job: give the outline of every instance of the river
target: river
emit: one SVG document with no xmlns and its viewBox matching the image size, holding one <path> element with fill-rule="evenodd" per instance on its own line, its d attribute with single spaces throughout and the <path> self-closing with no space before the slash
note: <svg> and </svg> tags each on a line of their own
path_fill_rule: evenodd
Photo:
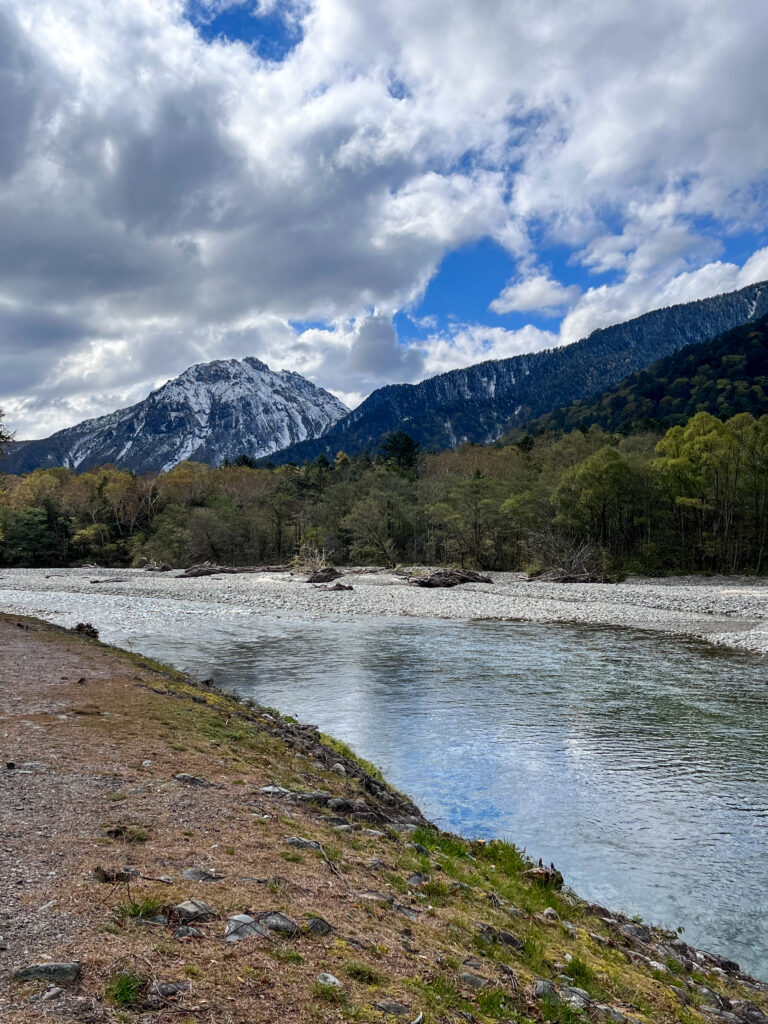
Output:
<svg viewBox="0 0 768 1024">
<path fill-rule="evenodd" d="M 768 870 L 768 659 L 655 634 L 609 628 L 543 624 L 371 618 L 316 620 L 240 613 L 224 605 L 119 596 L 0 590 L 0 608 L 26 611 L 69 625 L 78 618 L 91 620 L 106 640 L 159 658 L 307 721 L 342 739 L 380 767 L 391 782 L 414 797 L 426 815 L 445 828 L 471 836 L 502 836 L 560 868 L 572 889 L 593 900 L 667 927 L 683 927 L 686 941 L 728 955 L 759 976 L 768 977 L 768 908 L 764 905 Z"/>
</svg>

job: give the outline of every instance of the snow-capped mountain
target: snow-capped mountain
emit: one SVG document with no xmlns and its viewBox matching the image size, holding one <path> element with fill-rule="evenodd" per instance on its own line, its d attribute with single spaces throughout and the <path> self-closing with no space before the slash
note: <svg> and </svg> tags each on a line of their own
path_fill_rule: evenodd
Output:
<svg viewBox="0 0 768 1024">
<path fill-rule="evenodd" d="M 260 458 L 298 442 L 318 437 L 349 411 L 335 396 L 298 374 L 284 370 L 276 372 L 254 357 L 220 360 L 193 366 L 155 391 L 138 404 L 57 432 L 47 439 L 15 443 L 0 466 L 3 473 L 23 473 L 39 467 L 63 466 L 81 470 L 108 463 L 137 472 L 166 471 L 185 459 L 215 464 L 244 455 Z"/>
</svg>

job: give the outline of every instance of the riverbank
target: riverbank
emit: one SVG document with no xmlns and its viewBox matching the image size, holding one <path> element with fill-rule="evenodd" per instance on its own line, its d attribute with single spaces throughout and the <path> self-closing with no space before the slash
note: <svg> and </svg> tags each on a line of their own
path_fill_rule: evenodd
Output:
<svg viewBox="0 0 768 1024">
<path fill-rule="evenodd" d="M 673 577 L 662 579 L 633 578 L 619 585 L 528 583 L 521 574 L 491 573 L 493 584 L 469 584 L 445 590 L 424 589 L 408 584 L 402 575 L 379 570 L 344 569 L 344 583 L 353 589 L 340 591 L 318 588 L 306 582 L 306 573 L 272 573 L 180 578 L 177 572 L 161 573 L 132 570 L 86 568 L 82 569 L 5 569 L 0 572 L 0 608 L 35 614 L 34 591 L 97 595 L 115 595 L 225 606 L 235 614 L 292 614 L 311 618 L 416 616 L 421 618 L 484 619 L 574 623 L 640 629 L 699 638 L 713 643 L 768 654 L 768 581 L 744 577 Z"/>
<path fill-rule="evenodd" d="M 263 708 L 249 707 L 157 664 L 42 623 L 0 615 L 0 740 L 6 769 L 0 773 L 0 829 L 3 835 L 0 1010 L 15 1024 L 54 1018 L 82 1022 L 200 1020 L 243 1024 L 247 1021 L 377 1021 L 534 1020 L 573 1021 L 580 1010 L 594 1019 L 668 1021 L 730 1020 L 758 1024 L 768 1021 L 768 987 L 739 974 L 735 965 L 714 955 L 697 953 L 673 934 L 650 929 L 558 890 L 506 843 L 471 843 L 432 829 L 412 804 L 331 740 Z"/>
</svg>

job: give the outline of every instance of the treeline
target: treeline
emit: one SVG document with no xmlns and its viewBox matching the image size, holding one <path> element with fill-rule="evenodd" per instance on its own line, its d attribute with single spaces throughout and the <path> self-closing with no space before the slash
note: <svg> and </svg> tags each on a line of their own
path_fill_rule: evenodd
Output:
<svg viewBox="0 0 768 1024">
<path fill-rule="evenodd" d="M 703 412 L 662 436 L 650 432 L 621 436 L 595 428 L 563 435 L 526 436 L 508 446 L 465 446 L 455 451 L 423 455 L 406 434 L 394 434 L 380 454 L 352 459 L 341 452 L 332 464 L 324 456 L 307 465 L 258 468 L 248 462 L 216 468 L 187 462 L 164 474 L 137 476 L 107 466 L 78 475 L 64 468 L 37 470 L 25 476 L 0 475 L 0 564 L 7 566 L 140 565 L 147 559 L 183 567 L 206 559 L 223 564 L 265 564 L 322 556 L 336 564 L 450 563 L 483 569 L 538 570 L 566 563 L 574 551 L 591 551 L 605 573 L 687 571 L 764 572 L 768 509 L 768 416 L 737 415 L 725 422 Z"/>
<path fill-rule="evenodd" d="M 710 342 L 691 345 L 628 377 L 619 384 L 588 399 L 564 406 L 528 423 L 527 432 L 584 430 L 596 424 L 606 431 L 627 433 L 638 428 L 662 430 L 685 423 L 698 412 L 705 411 L 722 418 L 729 418 L 743 411 L 758 416 L 768 413 L 768 317 L 729 331 Z"/>
</svg>

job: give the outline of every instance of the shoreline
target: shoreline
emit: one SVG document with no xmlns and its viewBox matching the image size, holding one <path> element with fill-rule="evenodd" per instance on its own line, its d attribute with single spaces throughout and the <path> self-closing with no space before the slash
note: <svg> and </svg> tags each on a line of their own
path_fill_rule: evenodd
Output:
<svg viewBox="0 0 768 1024">
<path fill-rule="evenodd" d="M 768 1022 L 768 985 L 744 974 L 729 960 L 691 948 L 675 935 L 580 900 L 504 842 L 470 842 L 433 828 L 408 799 L 390 788 L 342 745 L 306 726 L 200 683 L 147 659 L 35 620 L 0 614 L 0 695 L 5 759 L 12 749 L 18 761 L 0 774 L 8 849 L 5 870 L 13 878 L 0 947 L 0 976 L 36 965 L 37 976 L 13 980 L 0 1000 L 12 1024 L 49 1019 L 165 1021 L 184 1009 L 210 1019 L 272 1021 L 289 1012 L 294 1020 L 416 1021 L 451 1021 L 469 1013 L 480 1022 L 503 1020 L 522 1012 L 527 1020 L 574 1021 L 574 1011 L 621 1024 L 644 1021 L 736 1021 L 752 1024 Z M 116 1010 L 110 988 L 117 964 L 127 964 L 142 984 L 137 1002 Z M 265 926 L 240 943 L 225 941 L 234 910 Z M 178 920 L 183 900 L 203 900 L 211 915 L 186 924 Z M 318 978 L 330 972 L 340 985 L 329 993 Z M 49 981 L 57 967 L 70 966 L 70 980 Z"/>
<path fill-rule="evenodd" d="M 424 589 L 408 584 L 402 577 L 386 570 L 342 569 L 345 584 L 354 589 L 335 593 L 306 583 L 306 573 L 271 573 L 179 578 L 176 571 L 159 573 L 136 569 L 88 568 L 74 569 L 0 569 L 0 607 L 21 613 L 30 605 L 11 599 L 12 594 L 43 592 L 122 596 L 221 605 L 237 613 L 258 615 L 273 614 L 321 619 L 327 617 L 411 617 L 443 619 L 565 623 L 655 631 L 761 654 L 768 654 L 768 581 L 745 577 L 672 577 L 663 579 L 631 578 L 619 584 L 560 584 L 525 581 L 521 574 L 490 573 L 493 584 L 468 584 L 445 590 Z"/>
</svg>

